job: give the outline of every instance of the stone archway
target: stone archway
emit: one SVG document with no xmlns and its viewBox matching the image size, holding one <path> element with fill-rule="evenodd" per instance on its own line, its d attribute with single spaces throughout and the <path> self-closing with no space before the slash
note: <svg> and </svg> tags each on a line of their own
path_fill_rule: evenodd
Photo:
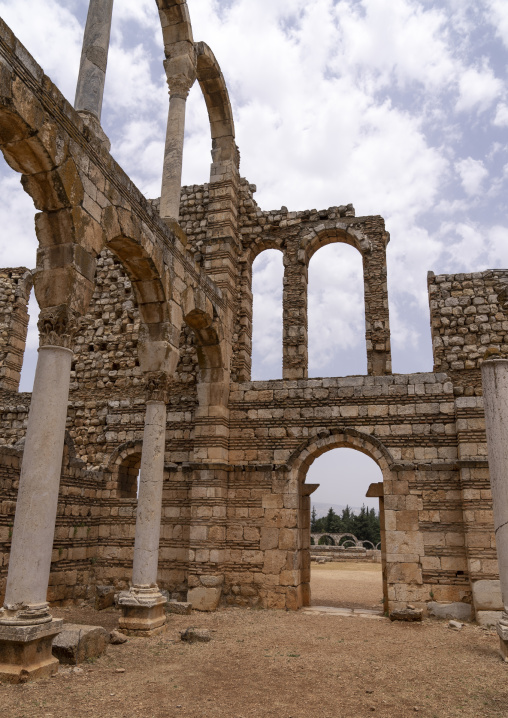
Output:
<svg viewBox="0 0 508 718">
<path fill-rule="evenodd" d="M 298 491 L 299 500 L 298 521 L 298 550 L 299 584 L 297 588 L 297 598 L 298 606 L 309 606 L 311 602 L 310 579 L 310 529 L 311 495 L 319 485 L 306 483 L 308 469 L 317 458 L 328 451 L 339 448 L 347 448 L 354 449 L 368 456 L 380 467 L 383 477 L 383 483 L 371 485 L 367 495 L 379 497 L 379 510 L 381 530 L 381 556 L 384 612 L 388 610 L 389 602 L 386 555 L 387 538 L 383 486 L 385 482 L 393 480 L 392 466 L 394 462 L 388 449 L 376 438 L 355 430 L 349 429 L 337 432 L 322 431 L 320 436 L 312 439 L 293 454 L 288 463 L 290 469 L 289 480 Z"/>
</svg>

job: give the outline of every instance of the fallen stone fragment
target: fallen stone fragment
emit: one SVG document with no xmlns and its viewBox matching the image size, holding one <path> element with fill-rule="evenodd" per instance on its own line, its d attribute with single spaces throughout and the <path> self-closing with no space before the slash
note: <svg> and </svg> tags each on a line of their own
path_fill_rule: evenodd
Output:
<svg viewBox="0 0 508 718">
<path fill-rule="evenodd" d="M 122 674 L 126 672 L 126 669 L 124 668 L 117 668 L 115 671 L 115 673 Z"/>
<path fill-rule="evenodd" d="M 461 602 L 448 603 L 430 602 L 427 605 L 429 615 L 439 618 L 445 618 L 463 621 L 467 621 L 471 620 L 471 614 L 472 612 L 471 605 Z"/>
<path fill-rule="evenodd" d="M 99 626 L 93 626 L 74 624 L 64 624 L 62 631 L 53 639 L 52 650 L 53 655 L 63 664 L 75 665 L 89 659 L 95 658 L 101 656 L 106 650 L 109 640 L 109 636 L 106 630 Z"/>
<path fill-rule="evenodd" d="M 210 632 L 206 629 L 195 629 L 190 627 L 183 631 L 180 632 L 180 636 L 182 641 L 191 643 L 198 642 L 209 642 L 211 638 Z"/>
<path fill-rule="evenodd" d="M 389 617 L 391 621 L 419 622 L 421 622 L 423 614 L 423 609 L 404 608 L 406 609 L 397 609 L 390 612 Z"/>
<path fill-rule="evenodd" d="M 448 624 L 448 627 L 455 630 L 461 630 L 464 624 L 463 624 L 460 622 L 454 620 L 450 620 Z"/>
<path fill-rule="evenodd" d="M 190 615 L 192 610 L 192 603 L 186 602 L 179 602 L 174 600 L 170 600 L 166 605 L 165 609 L 167 613 L 182 615 Z"/>
<path fill-rule="evenodd" d="M 97 585 L 96 587 L 95 610 L 103 610 L 110 607 L 114 604 L 115 592 L 114 586 L 108 585 Z"/>
<path fill-rule="evenodd" d="M 110 632 L 109 641 L 110 643 L 115 645 L 122 644 L 126 643 L 128 640 L 127 636 L 115 629 L 114 630 Z"/>
</svg>

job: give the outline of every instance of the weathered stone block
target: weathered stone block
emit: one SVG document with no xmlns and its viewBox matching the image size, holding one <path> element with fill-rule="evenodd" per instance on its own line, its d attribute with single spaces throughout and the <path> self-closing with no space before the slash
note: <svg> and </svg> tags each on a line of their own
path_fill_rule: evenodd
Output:
<svg viewBox="0 0 508 718">
<path fill-rule="evenodd" d="M 60 663 L 67 664 L 76 665 L 83 662 L 88 659 L 99 657 L 105 652 L 110 641 L 108 632 L 103 627 L 74 624 L 64 624 L 62 631 L 54 638 L 52 649 L 53 655 L 57 657 Z"/>
<path fill-rule="evenodd" d="M 472 609 L 471 605 L 461 602 L 447 603 L 429 602 L 427 605 L 429 615 L 437 618 L 448 619 L 456 619 L 460 621 L 471 621 Z"/>
<path fill-rule="evenodd" d="M 222 587 L 214 587 L 197 586 L 197 587 L 190 589 L 187 594 L 188 603 L 191 603 L 193 608 L 200 611 L 215 611 L 219 604 L 222 591 Z"/>
<path fill-rule="evenodd" d="M 473 598 L 476 611 L 503 611 L 503 603 L 501 593 L 500 580 L 481 580 L 473 583 Z"/>
<path fill-rule="evenodd" d="M 180 615 L 190 615 L 192 611 L 192 604 L 188 602 L 182 602 L 171 600 L 165 606 L 166 613 L 170 613 Z"/>
<path fill-rule="evenodd" d="M 113 606 L 115 597 L 115 590 L 114 586 L 110 585 L 97 585 L 96 588 L 95 606 L 95 610 L 103 610 L 112 606 Z"/>
</svg>

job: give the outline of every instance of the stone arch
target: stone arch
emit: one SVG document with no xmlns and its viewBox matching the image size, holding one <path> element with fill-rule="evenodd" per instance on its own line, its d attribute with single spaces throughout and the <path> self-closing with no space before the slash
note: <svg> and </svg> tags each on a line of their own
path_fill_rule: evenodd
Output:
<svg viewBox="0 0 508 718">
<path fill-rule="evenodd" d="M 299 495 L 298 526 L 298 535 L 299 556 L 297 560 L 299 568 L 299 585 L 297 586 L 298 606 L 310 605 L 310 495 L 317 485 L 306 485 L 305 481 L 309 467 L 315 459 L 327 451 L 338 448 L 352 448 L 364 453 L 377 463 L 383 475 L 383 483 L 387 482 L 391 485 L 396 478 L 393 469 L 396 463 L 387 447 L 375 437 L 352 428 L 320 431 L 317 436 L 311 438 L 295 450 L 287 462 L 288 491 Z M 383 545 L 381 557 L 384 607 L 388 609 L 388 587 L 387 578 L 386 547 L 388 540 L 395 545 L 391 533 L 385 530 L 384 511 L 384 497 L 380 496 L 380 514 L 382 545 Z"/>
<path fill-rule="evenodd" d="M 371 244 L 368 238 L 359 230 L 346 225 L 342 222 L 336 222 L 318 232 L 314 230 L 302 237 L 301 244 L 304 254 L 306 264 L 308 265 L 312 257 L 318 250 L 327 245 L 333 243 L 344 243 L 353 247 L 359 251 L 362 257 L 371 251 Z"/>
<path fill-rule="evenodd" d="M 117 447 L 110 457 L 107 468 L 111 475 L 111 489 L 117 498 L 137 499 L 137 479 L 141 463 L 142 441 L 138 441 L 129 441 Z"/>
<path fill-rule="evenodd" d="M 156 0 L 160 18 L 165 51 L 166 57 L 170 57 L 172 53 L 172 46 L 178 43 L 193 43 L 192 28 L 186 0 Z"/>
<path fill-rule="evenodd" d="M 317 436 L 310 439 L 293 452 L 287 464 L 292 479 L 297 480 L 300 484 L 304 483 L 308 469 L 315 459 L 327 451 L 338 448 L 353 448 L 367 455 L 378 464 L 384 476 L 389 474 L 395 462 L 389 450 L 377 438 L 354 429 L 346 428 L 339 430 L 320 432 Z"/>
<path fill-rule="evenodd" d="M 161 339 L 161 328 L 166 328 L 170 318 L 170 301 L 172 286 L 168 270 L 162 259 L 162 255 L 146 235 L 142 226 L 128 211 L 110 206 L 104 212 L 105 246 L 116 255 L 124 268 L 131 282 L 135 299 L 139 309 L 142 322 L 148 327 L 150 338 L 156 340 Z"/>
<path fill-rule="evenodd" d="M 237 160 L 237 150 L 235 142 L 235 129 L 232 109 L 225 80 L 214 54 L 205 42 L 195 43 L 197 67 L 197 78 L 203 94 L 207 108 L 210 124 L 212 143 L 212 153 L 214 162 L 233 160 Z"/>
<path fill-rule="evenodd" d="M 221 325 L 216 311 L 212 303 L 206 296 L 203 291 L 196 288 L 189 287 L 184 294 L 182 303 L 183 317 L 186 324 L 193 330 L 196 341 L 197 354 L 200 373 L 200 381 L 198 387 L 198 397 L 201 408 L 213 406 L 226 406 L 229 392 L 228 385 L 225 375 L 229 370 L 229 358 L 227 354 Z"/>
</svg>

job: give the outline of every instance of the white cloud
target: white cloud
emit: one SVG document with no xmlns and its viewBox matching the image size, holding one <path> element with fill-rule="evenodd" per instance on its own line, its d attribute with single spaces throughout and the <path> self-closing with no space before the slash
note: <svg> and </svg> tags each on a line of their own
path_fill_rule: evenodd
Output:
<svg viewBox="0 0 508 718">
<path fill-rule="evenodd" d="M 508 47 L 508 7 L 505 0 L 487 0 L 487 4 L 490 8 L 490 18 L 498 36 L 501 38 L 506 47 Z"/>
<path fill-rule="evenodd" d="M 263 252 L 256 258 L 253 268 L 253 379 L 282 378 L 282 291 L 284 271 L 282 261 L 282 255 L 280 251 L 271 249 Z"/>
<path fill-rule="evenodd" d="M 488 172 L 481 160 L 475 160 L 471 157 L 469 157 L 456 163 L 455 168 L 460 177 L 462 186 L 467 195 L 472 196 L 479 194 L 482 188 L 483 181 L 488 177 Z"/>
<path fill-rule="evenodd" d="M 499 103 L 496 109 L 496 113 L 493 122 L 494 125 L 502 127 L 508 126 L 508 105 L 504 103 Z"/>
<path fill-rule="evenodd" d="M 461 74 L 459 81 L 460 96 L 456 104 L 457 111 L 464 112 L 475 110 L 479 112 L 485 112 L 502 93 L 503 85 L 502 81 L 496 78 L 491 68 L 485 64 L 481 69 L 470 67 Z"/>
</svg>

